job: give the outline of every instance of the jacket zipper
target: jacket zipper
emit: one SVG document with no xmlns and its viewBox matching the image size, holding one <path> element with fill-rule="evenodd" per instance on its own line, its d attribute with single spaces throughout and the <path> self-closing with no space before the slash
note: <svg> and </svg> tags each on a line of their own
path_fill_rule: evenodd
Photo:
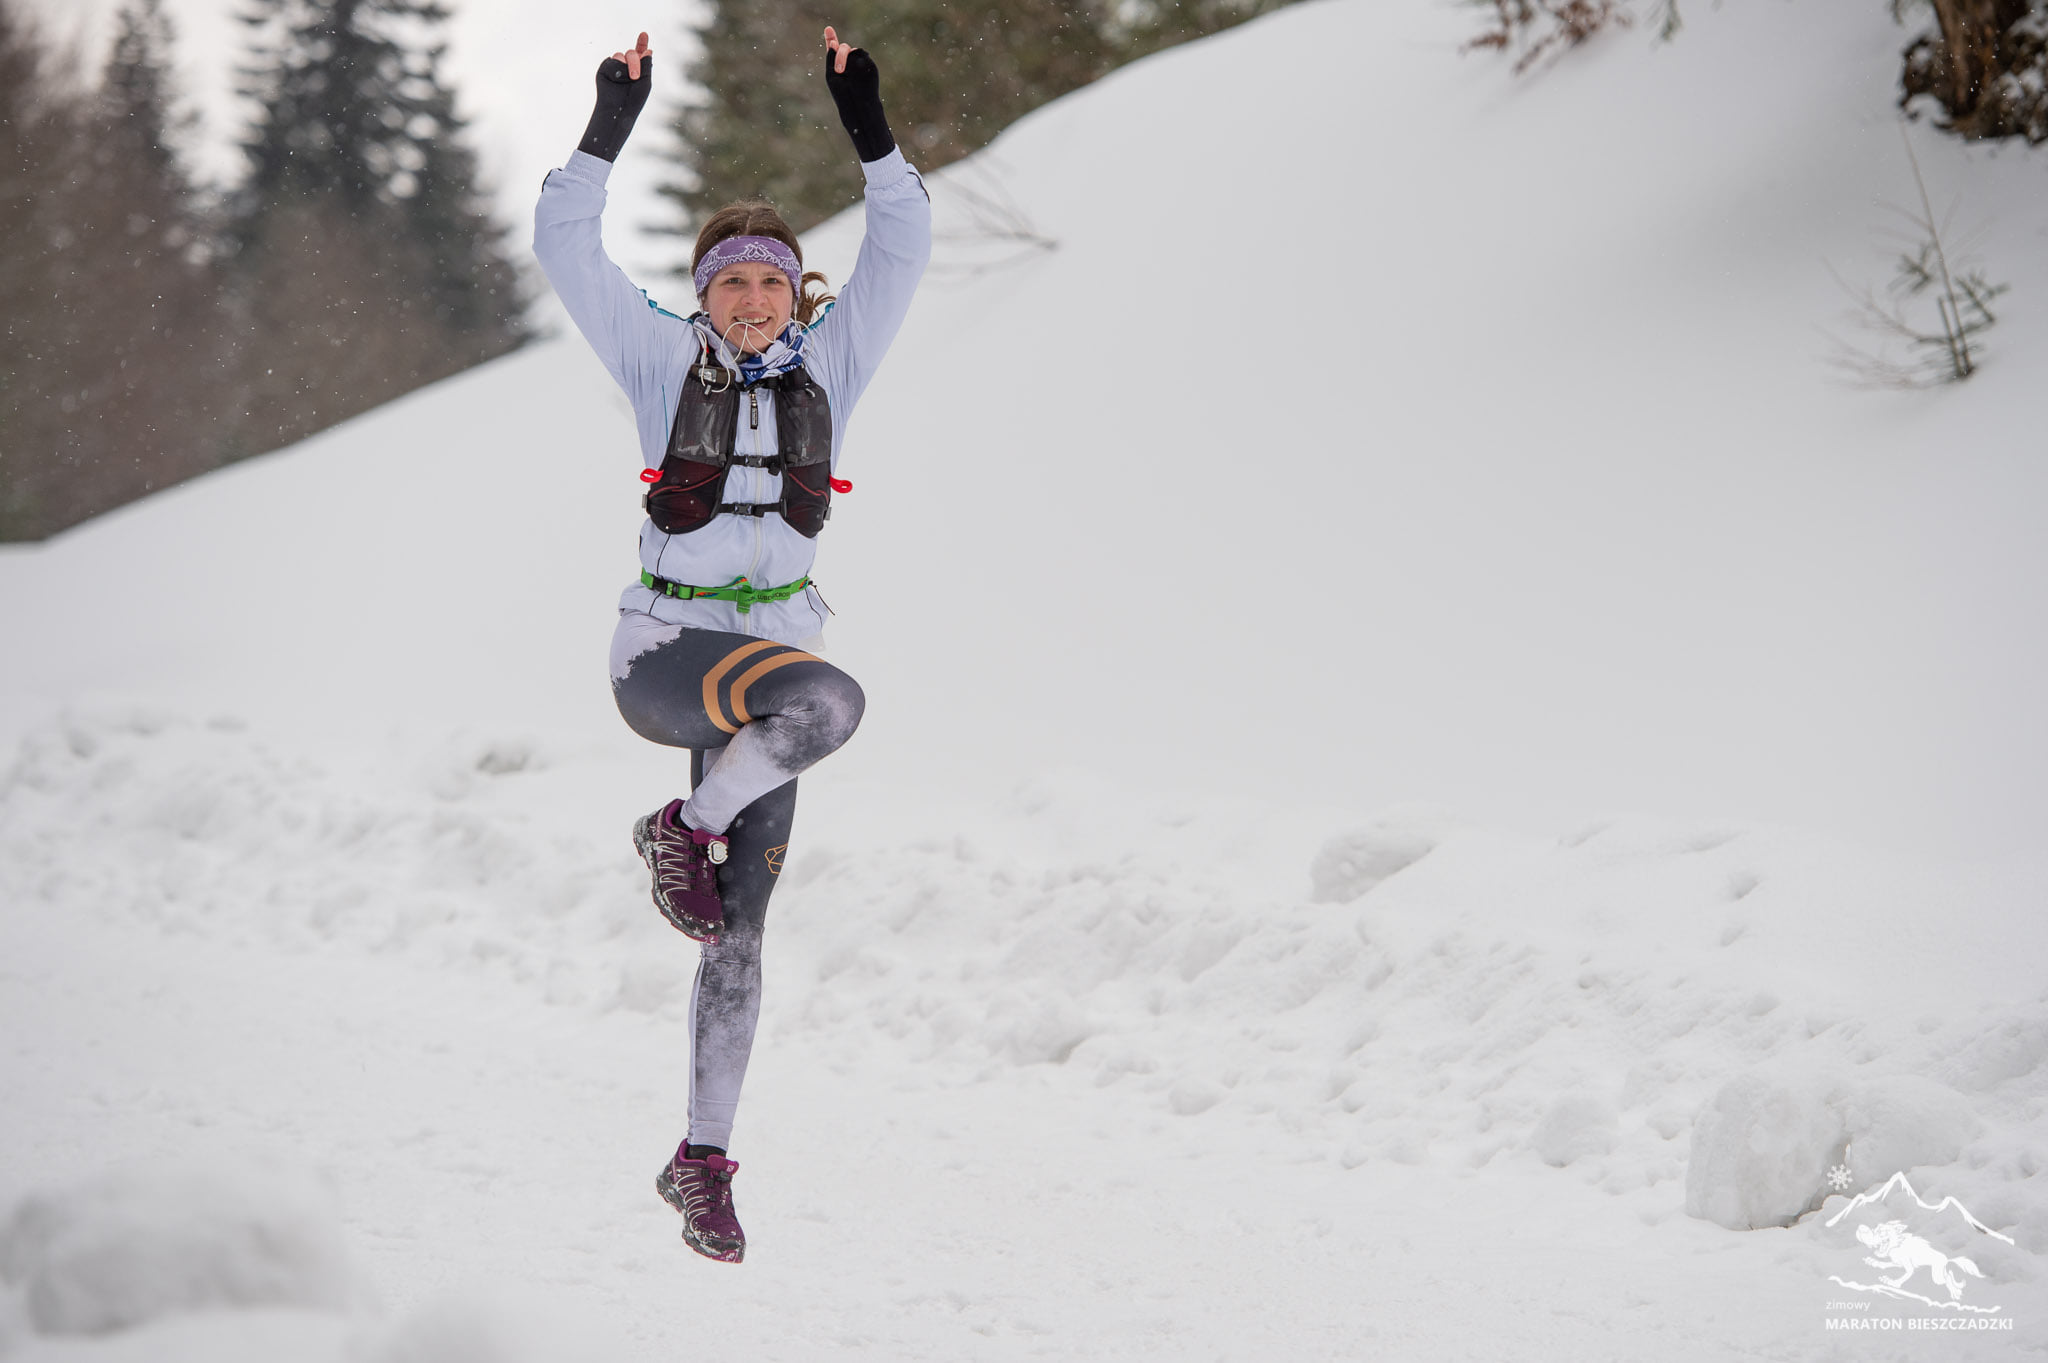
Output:
<svg viewBox="0 0 2048 1363">
<path fill-rule="evenodd" d="M 754 575 L 759 572 L 764 543 L 764 517 L 756 515 L 749 518 L 753 525 L 754 548 L 748 576 L 750 583 Z M 765 469 L 749 468 L 750 500 L 758 505 L 764 495 Z M 759 431 L 758 388 L 748 388 L 750 430 Z M 753 635 L 752 614 L 738 617 L 745 623 L 744 632 Z M 761 453 L 758 433 L 752 442 L 751 453 L 757 456 Z"/>
</svg>

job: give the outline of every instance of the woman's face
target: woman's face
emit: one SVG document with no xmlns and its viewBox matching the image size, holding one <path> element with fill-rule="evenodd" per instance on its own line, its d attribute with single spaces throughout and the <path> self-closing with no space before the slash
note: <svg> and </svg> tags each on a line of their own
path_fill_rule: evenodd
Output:
<svg viewBox="0 0 2048 1363">
<path fill-rule="evenodd" d="M 782 331 L 791 318 L 795 302 L 788 276 L 775 266 L 758 262 L 743 262 L 730 266 L 713 277 L 706 291 L 705 305 L 714 329 L 736 349 L 744 353 L 758 353 L 766 349 Z"/>
</svg>

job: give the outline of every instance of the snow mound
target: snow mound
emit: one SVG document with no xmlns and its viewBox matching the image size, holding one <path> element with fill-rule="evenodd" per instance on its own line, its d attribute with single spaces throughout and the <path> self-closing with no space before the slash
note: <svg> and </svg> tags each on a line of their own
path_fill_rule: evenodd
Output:
<svg viewBox="0 0 2048 1363">
<path fill-rule="evenodd" d="M 172 1314 L 218 1309 L 285 1308 L 342 1312 L 360 1297 L 360 1284 L 330 1208 L 331 1194 L 315 1183 L 270 1172 L 149 1166 L 111 1172 L 79 1184 L 28 1196 L 17 1204 L 0 1233 L 0 1274 L 22 1294 L 28 1322 L 41 1334 L 99 1334 L 127 1330 Z"/>
<path fill-rule="evenodd" d="M 1722 1086 L 1695 1119 L 1686 1184 L 1687 1214 L 1738 1230 L 1787 1225 L 1821 1204 L 1827 1185 L 1827 1169 L 1846 1144 L 1840 1110 L 1841 1079 L 1803 1066 L 1798 1074 L 1786 1075 L 1781 1066 L 1742 1073 Z"/>
<path fill-rule="evenodd" d="M 1694 1124 L 1686 1185 L 1686 1212 L 1735 1230 L 1788 1225 L 1822 1205 L 1834 1170 L 1845 1185 L 1861 1173 L 1867 1182 L 1917 1167 L 1951 1165 L 1986 1126 L 1963 1094 L 1914 1073 L 1864 1078 L 1803 1054 L 1753 1068 L 1726 1081 L 1701 1110 Z"/>
<path fill-rule="evenodd" d="M 67 711 L 31 733 L 0 777 L 0 897 L 23 909 L 88 904 L 105 920 L 235 942 L 302 949 L 343 942 L 358 950 L 547 979 L 556 996 L 659 1004 L 674 985 L 664 985 L 650 1001 L 629 957 L 582 950 L 640 924 L 630 856 L 604 855 L 579 839 L 497 806 L 503 789 L 547 765 L 532 744 L 451 734 L 410 752 L 400 789 L 273 746 L 230 715 L 198 720 L 146 708 Z"/>
<path fill-rule="evenodd" d="M 336 1212 L 334 1191 L 314 1178 L 243 1161 L 234 1164 L 160 1163 L 116 1169 L 21 1198 L 0 1223 L 0 1356 L 12 1363 L 495 1363 L 557 1363 L 565 1358 L 617 1356 L 604 1324 L 574 1317 L 551 1297 L 448 1289 L 400 1315 L 385 1313 Z"/>
<path fill-rule="evenodd" d="M 265 1308 L 236 1311 L 209 1311 L 165 1317 L 129 1331 L 99 1336 L 71 1336 L 25 1340 L 18 1352 L 1 1355 L 11 1363 L 360 1363 L 351 1350 L 357 1326 L 347 1318 L 329 1313 Z"/>
<path fill-rule="evenodd" d="M 1345 903 L 1358 899 L 1390 877 L 1421 860 L 1437 846 L 1437 838 L 1426 830 L 1397 823 L 1379 822 L 1367 828 L 1334 838 L 1323 846 L 1309 868 L 1315 901 Z"/>
<path fill-rule="evenodd" d="M 31 1331 L 25 1304 L 17 1288 L 0 1273 L 0 1357 L 7 1357 Z"/>
<path fill-rule="evenodd" d="M 1612 1103 L 1601 1094 L 1587 1092 L 1566 1092 L 1551 1103 L 1530 1137 L 1530 1147 L 1545 1163 L 1558 1167 L 1566 1167 L 1583 1158 L 1607 1154 L 1614 1148 L 1618 1137 L 1619 1117 Z"/>
</svg>

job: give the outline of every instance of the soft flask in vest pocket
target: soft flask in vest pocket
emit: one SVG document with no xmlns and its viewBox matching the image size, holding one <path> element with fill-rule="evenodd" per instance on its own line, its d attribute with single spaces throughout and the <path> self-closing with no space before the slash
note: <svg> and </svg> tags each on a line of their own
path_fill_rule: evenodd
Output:
<svg viewBox="0 0 2048 1363">
<path fill-rule="evenodd" d="M 653 524 L 665 534 L 681 534 L 701 528 L 715 515 L 724 472 L 721 466 L 690 461 L 670 461 L 660 483 L 649 491 L 645 499 L 645 510 Z"/>
<path fill-rule="evenodd" d="M 829 472 L 829 465 L 819 464 L 806 468 L 784 467 L 784 497 L 780 510 L 786 522 L 802 536 L 815 539 L 829 517 L 829 485 L 825 481 Z M 811 482 L 822 484 L 822 490 L 812 490 Z"/>
<path fill-rule="evenodd" d="M 778 444 L 782 465 L 782 516 L 792 529 L 809 539 L 818 536 L 830 514 L 831 411 L 823 392 L 800 366 L 784 376 L 775 393 Z"/>
<path fill-rule="evenodd" d="M 646 495 L 643 506 L 654 525 L 665 534 L 683 534 L 703 527 L 717 512 L 722 493 L 727 461 L 736 439 L 740 392 L 728 376 L 721 373 L 722 385 L 714 388 L 704 375 L 712 371 L 709 365 L 686 378 L 659 479 Z"/>
</svg>

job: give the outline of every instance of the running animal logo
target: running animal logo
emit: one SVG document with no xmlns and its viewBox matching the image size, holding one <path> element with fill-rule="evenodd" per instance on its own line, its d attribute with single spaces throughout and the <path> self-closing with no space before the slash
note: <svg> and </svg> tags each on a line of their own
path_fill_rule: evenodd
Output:
<svg viewBox="0 0 2048 1363">
<path fill-rule="evenodd" d="M 1858 1240 L 1875 1251 L 1873 1256 L 1865 1258 L 1864 1263 L 1880 1269 L 1899 1269 L 1897 1278 L 1884 1278 L 1885 1286 L 1900 1290 L 1920 1267 L 1926 1267 L 1936 1286 L 1945 1288 L 1951 1301 L 1960 1301 L 1966 1283 L 1953 1270 L 1958 1268 L 1980 1280 L 1985 1276 L 1970 1259 L 1960 1256 L 1950 1256 L 1937 1249 L 1925 1239 L 1909 1232 L 1904 1222 L 1893 1220 L 1872 1227 L 1860 1225 L 1855 1228 Z"/>
<path fill-rule="evenodd" d="M 1936 1239 L 1955 1244 L 1969 1238 L 1979 1258 L 1989 1252 L 1993 1270 L 1999 1268 L 1996 1257 L 2015 1244 L 2013 1238 L 1983 1223 L 1951 1195 L 1934 1202 L 1923 1200 L 1901 1170 L 1880 1186 L 1858 1193 L 1824 1222 L 1822 1229 L 1831 1230 L 1866 1207 L 1885 1216 L 1876 1222 L 1853 1224 L 1854 1241 L 1866 1252 L 1861 1263 L 1881 1271 L 1870 1281 L 1856 1281 L 1862 1274 L 1829 1274 L 1829 1282 L 1863 1296 L 1829 1303 L 1830 1307 L 1859 1312 L 1858 1318 L 1829 1320 L 1829 1328 L 2011 1328 L 2012 1320 L 1996 1303 L 1967 1303 L 1962 1299 L 1971 1278 L 1984 1283 L 1990 1276 L 1970 1257 L 1939 1248 Z M 1934 1308 L 1935 1315 L 1884 1315 L 1870 1309 L 1873 1302 L 1884 1299 Z M 1930 1281 L 1924 1294 L 1916 1282 L 1923 1267 Z M 1854 1252 L 1844 1234 L 1841 1250 Z M 1915 1233 L 1914 1225 L 1932 1235 Z"/>
</svg>

